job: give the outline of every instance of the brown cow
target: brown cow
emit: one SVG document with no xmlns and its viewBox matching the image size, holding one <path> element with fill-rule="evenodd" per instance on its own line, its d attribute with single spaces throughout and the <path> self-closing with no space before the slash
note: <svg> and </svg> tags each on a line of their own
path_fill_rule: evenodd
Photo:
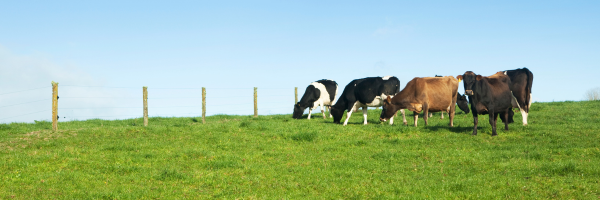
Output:
<svg viewBox="0 0 600 200">
<path fill-rule="evenodd" d="M 408 82 L 405 88 L 392 98 L 388 98 L 384 101 L 383 108 L 380 119 L 382 121 L 386 121 L 390 118 L 400 109 L 407 109 L 414 112 L 414 117 L 415 121 L 414 126 L 417 127 L 418 114 L 422 111 L 424 111 L 424 116 L 425 124 L 428 125 L 428 112 L 434 112 L 445 111 L 449 113 L 450 122 L 450 126 L 453 127 L 453 121 L 455 113 L 455 107 L 457 96 L 458 85 L 459 81 L 455 78 L 451 76 L 446 76 L 444 77 L 433 77 L 415 78 Z"/>
</svg>

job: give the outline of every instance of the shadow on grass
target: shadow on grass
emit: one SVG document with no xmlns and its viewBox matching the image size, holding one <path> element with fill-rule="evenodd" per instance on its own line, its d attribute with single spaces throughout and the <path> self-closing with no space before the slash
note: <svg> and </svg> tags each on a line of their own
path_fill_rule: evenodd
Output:
<svg viewBox="0 0 600 200">
<path fill-rule="evenodd" d="M 427 126 L 424 126 L 424 128 L 431 131 L 435 131 L 446 130 L 454 133 L 471 134 L 472 134 L 473 127 L 464 126 L 459 126 L 451 127 L 447 125 L 431 125 Z M 479 131 L 479 128 L 478 129 Z"/>
</svg>

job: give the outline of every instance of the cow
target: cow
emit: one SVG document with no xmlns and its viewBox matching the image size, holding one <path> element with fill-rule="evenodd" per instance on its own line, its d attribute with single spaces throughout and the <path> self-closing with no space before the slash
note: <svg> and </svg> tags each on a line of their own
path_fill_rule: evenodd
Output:
<svg viewBox="0 0 600 200">
<path fill-rule="evenodd" d="M 324 106 L 330 106 L 334 104 L 336 100 L 335 97 L 337 96 L 338 86 L 336 82 L 332 80 L 323 79 L 311 83 L 306 89 L 304 94 L 299 102 L 294 105 L 293 118 L 296 119 L 300 119 L 302 116 L 306 108 L 310 108 L 309 109 L 308 119 L 311 119 L 312 109 L 316 109 L 319 105 L 321 107 L 321 111 L 324 119 L 326 119 L 325 110 Z"/>
<path fill-rule="evenodd" d="M 444 119 L 444 111 L 440 111 L 441 116 L 440 119 Z M 433 116 L 433 112 L 430 112 L 429 114 L 429 118 L 431 118 Z M 442 77 L 444 76 L 438 75 L 436 73 L 435 77 Z"/>
<path fill-rule="evenodd" d="M 462 75 L 457 76 L 458 79 L 464 79 L 464 85 L 465 93 L 469 96 L 469 100 L 471 107 L 471 111 L 474 118 L 474 122 L 473 135 L 477 135 L 478 115 L 483 114 L 489 114 L 489 122 L 492 127 L 492 136 L 497 136 L 496 127 L 496 123 L 499 114 L 503 119 L 504 117 L 505 130 L 508 130 L 508 123 L 509 112 L 512 108 L 512 99 L 514 98 L 510 89 L 511 81 L 509 77 L 502 72 L 499 72 L 491 76 L 486 77 L 478 75 L 471 71 L 467 71 Z"/>
<path fill-rule="evenodd" d="M 466 114 L 468 114 L 470 112 L 468 98 L 466 95 L 466 94 L 461 95 L 461 94 L 457 92 L 457 100 L 456 102 L 460 109 Z"/>
<path fill-rule="evenodd" d="M 510 78 L 511 82 L 510 89 L 514 97 L 512 102 L 513 108 L 519 108 L 522 115 L 523 125 L 527 125 L 527 119 L 529 111 L 531 104 L 531 91 L 532 87 L 533 75 L 531 71 L 525 67 L 521 69 L 509 70 L 502 72 Z M 509 112 L 509 123 L 512 122 L 513 110 L 512 112 L 512 108 Z"/>
<path fill-rule="evenodd" d="M 397 93 L 400 87 L 400 81 L 397 77 L 391 76 L 386 76 L 384 77 L 371 77 L 360 79 L 356 79 L 352 81 L 345 87 L 343 92 L 335 104 L 331 108 L 331 112 L 334 122 L 339 124 L 343 115 L 345 110 L 347 110 L 347 116 L 343 125 L 346 126 L 352 113 L 357 111 L 359 107 L 362 108 L 364 119 L 364 125 L 367 125 L 367 107 L 380 107 L 384 99 Z M 404 123 L 406 124 L 405 114 L 403 110 L 401 110 Z M 389 122 L 393 125 L 393 117 Z"/>
<path fill-rule="evenodd" d="M 449 113 L 450 122 L 449 125 L 453 128 L 453 121 L 455 113 L 455 106 L 458 95 L 458 86 L 459 80 L 451 76 L 446 76 L 444 77 L 417 77 L 408 82 L 404 89 L 397 94 L 392 98 L 387 98 L 383 104 L 383 109 L 380 118 L 381 121 L 386 121 L 391 118 L 395 112 L 400 109 L 407 109 L 414 112 L 414 126 L 417 127 L 418 114 L 422 111 L 424 111 L 424 116 L 425 124 L 428 125 L 428 112 L 432 112 L 445 111 Z"/>
<path fill-rule="evenodd" d="M 468 105 L 468 100 L 466 95 L 461 95 L 458 91 L 457 93 L 457 99 L 456 103 L 462 111 L 466 114 L 468 114 L 470 111 Z M 440 119 L 444 119 L 444 111 L 440 111 L 441 115 Z M 433 115 L 433 114 L 431 111 L 429 114 L 430 119 Z M 436 77 L 442 77 L 437 75 L 436 75 Z"/>
</svg>

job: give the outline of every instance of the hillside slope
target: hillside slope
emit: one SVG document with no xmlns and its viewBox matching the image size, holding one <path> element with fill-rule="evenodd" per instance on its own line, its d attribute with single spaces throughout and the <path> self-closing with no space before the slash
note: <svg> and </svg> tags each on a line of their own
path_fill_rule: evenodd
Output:
<svg viewBox="0 0 600 200">
<path fill-rule="evenodd" d="M 453 128 L 448 127 L 448 116 L 441 120 L 437 112 L 426 127 L 421 116 L 418 128 L 413 126 L 412 114 L 407 115 L 409 126 L 382 124 L 378 119 L 380 110 L 369 110 L 369 125 L 362 125 L 362 115 L 354 115 L 347 127 L 332 123 L 332 119 L 323 120 L 317 112 L 313 119 L 292 120 L 291 115 L 249 116 L 210 116 L 203 125 L 200 118 L 150 118 L 148 127 L 141 126 L 142 119 L 76 121 L 59 123 L 60 131 L 53 133 L 49 122 L 0 124 L 0 199 L 82 199 L 86 198 L 121 199 L 243 198 L 247 199 L 300 198 L 448 198 L 471 199 L 516 198 L 595 199 L 600 197 L 600 102 L 569 102 L 533 103 L 529 119 L 529 126 L 522 127 L 520 113 L 515 114 L 516 123 L 510 124 L 509 132 L 499 128 L 498 135 L 492 138 L 487 116 L 480 116 L 479 136 L 472 136 L 472 116 L 458 111 Z"/>
</svg>

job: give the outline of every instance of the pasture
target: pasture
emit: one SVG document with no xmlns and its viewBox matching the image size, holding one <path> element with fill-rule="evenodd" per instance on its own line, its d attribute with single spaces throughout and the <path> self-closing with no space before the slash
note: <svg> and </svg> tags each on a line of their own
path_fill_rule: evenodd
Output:
<svg viewBox="0 0 600 200">
<path fill-rule="evenodd" d="M 362 114 L 354 115 L 346 127 L 332 123 L 332 119 L 323 120 L 320 112 L 313 113 L 313 119 L 293 120 L 291 115 L 245 116 L 232 116 L 220 115 L 207 117 L 207 124 L 202 124 L 200 118 L 150 118 L 148 127 L 142 127 L 142 118 L 123 120 L 96 120 L 60 122 L 58 132 L 51 132 L 51 122 L 0 124 L 0 199 L 209 199 L 336 199 L 407 198 L 490 199 L 495 198 L 600 199 L 600 101 L 532 103 L 528 126 L 522 126 L 520 113 L 515 113 L 515 121 L 506 132 L 498 119 L 498 136 L 491 137 L 491 128 L 485 115 L 480 116 L 479 135 L 471 136 L 473 123 L 471 114 L 464 114 L 458 108 L 453 129 L 448 126 L 448 116 L 441 120 L 436 112 L 426 127 L 421 115 L 417 127 L 413 127 L 412 112 L 407 112 L 408 126 L 401 125 L 401 119 L 396 118 L 393 126 L 379 122 L 379 110 L 369 110 L 369 125 L 362 125 Z"/>
</svg>

